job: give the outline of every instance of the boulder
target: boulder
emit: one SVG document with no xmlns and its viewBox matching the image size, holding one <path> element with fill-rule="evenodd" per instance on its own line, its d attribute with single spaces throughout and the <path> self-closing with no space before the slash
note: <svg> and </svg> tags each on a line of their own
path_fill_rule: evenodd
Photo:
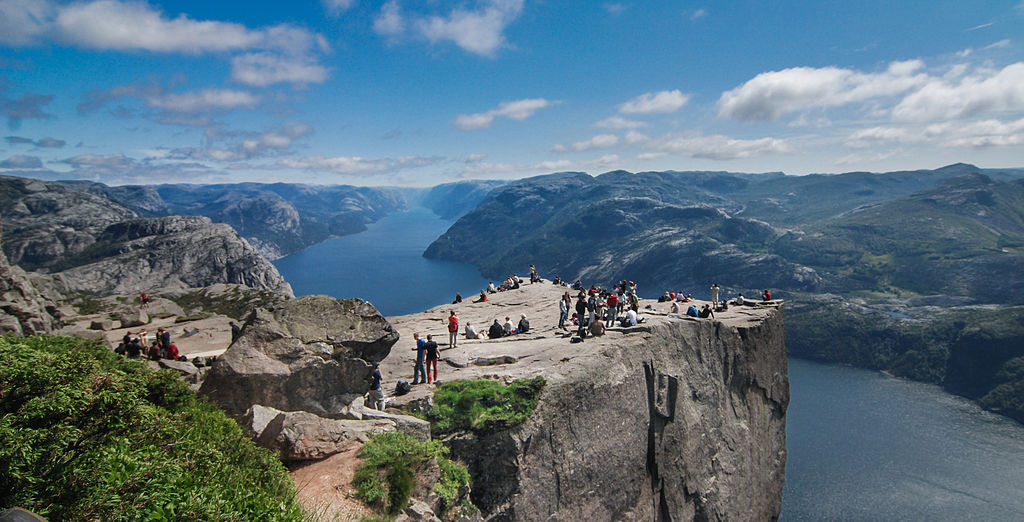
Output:
<svg viewBox="0 0 1024 522">
<path fill-rule="evenodd" d="M 348 420 L 328 419 L 306 412 L 281 412 L 268 422 L 256 440 L 257 444 L 263 447 L 280 452 L 281 459 L 287 461 L 318 460 L 346 450 L 354 445 L 367 442 L 370 435 L 395 430 L 395 424 L 388 420 Z"/>
<path fill-rule="evenodd" d="M 168 359 L 159 359 L 157 362 L 161 368 L 171 369 L 177 371 L 185 376 L 194 377 L 198 375 L 201 370 L 192 363 L 188 361 L 180 361 Z"/>
<path fill-rule="evenodd" d="M 348 418 L 368 420 L 389 420 L 395 423 L 397 430 L 422 441 L 430 440 L 430 423 L 422 419 L 408 415 L 395 414 L 370 408 L 365 406 L 363 398 L 359 398 L 349 406 L 348 414 Z"/>
<path fill-rule="evenodd" d="M 397 333 L 372 305 L 359 299 L 338 300 L 325 296 L 308 296 L 287 301 L 270 309 L 258 308 L 251 313 L 244 326 L 242 334 L 212 366 L 200 391 L 232 416 L 239 418 L 255 403 L 289 411 L 305 411 L 329 418 L 342 418 L 348 415 L 348 404 L 366 393 L 373 365 L 387 356 L 398 337 Z"/>
<path fill-rule="evenodd" d="M 256 439 L 261 435 L 268 424 L 282 412 L 280 410 L 256 404 L 252 406 L 246 413 L 239 423 L 249 434 L 252 438 Z"/>
<path fill-rule="evenodd" d="M 113 323 L 110 319 L 99 319 L 91 321 L 89 329 L 94 330 L 108 331 L 108 330 L 112 329 Z"/>
<path fill-rule="evenodd" d="M 139 309 L 122 310 L 118 316 L 120 322 L 121 328 L 129 328 L 136 327 L 148 324 L 150 319 L 148 314 L 146 311 Z"/>
</svg>

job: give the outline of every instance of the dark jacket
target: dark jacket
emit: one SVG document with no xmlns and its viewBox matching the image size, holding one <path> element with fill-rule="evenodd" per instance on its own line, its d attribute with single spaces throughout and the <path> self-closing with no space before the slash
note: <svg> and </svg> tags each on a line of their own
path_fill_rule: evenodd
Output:
<svg viewBox="0 0 1024 522">
<path fill-rule="evenodd" d="M 496 320 L 490 327 L 488 331 L 488 337 L 492 339 L 499 338 L 503 336 L 503 328 Z"/>
</svg>

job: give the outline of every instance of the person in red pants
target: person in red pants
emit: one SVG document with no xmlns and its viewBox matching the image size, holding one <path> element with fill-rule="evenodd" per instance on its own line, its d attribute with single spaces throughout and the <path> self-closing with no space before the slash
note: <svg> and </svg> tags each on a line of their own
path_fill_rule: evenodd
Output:
<svg viewBox="0 0 1024 522">
<path fill-rule="evenodd" d="M 437 343 L 432 339 L 432 335 L 428 334 L 425 346 L 426 356 L 426 370 L 427 384 L 437 380 L 437 364 L 439 356 L 439 349 Z M 431 374 L 431 369 L 433 369 L 433 374 Z"/>
</svg>

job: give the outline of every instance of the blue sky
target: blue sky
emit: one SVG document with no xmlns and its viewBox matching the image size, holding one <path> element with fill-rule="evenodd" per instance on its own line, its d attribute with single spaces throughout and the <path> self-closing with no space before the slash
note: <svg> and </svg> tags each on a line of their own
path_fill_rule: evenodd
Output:
<svg viewBox="0 0 1024 522">
<path fill-rule="evenodd" d="M 299 3 L 0 0 L 0 117 L 5 127 L 0 145 L 0 173 L 50 179 L 87 179 L 112 184 L 181 182 L 211 183 L 244 181 L 426 186 L 461 179 L 514 178 L 561 171 L 716 170 L 799 173 L 932 168 L 960 161 L 990 167 L 1024 167 L 1024 1 L 899 1 L 572 2 L 561 0 L 327 0 Z"/>
</svg>

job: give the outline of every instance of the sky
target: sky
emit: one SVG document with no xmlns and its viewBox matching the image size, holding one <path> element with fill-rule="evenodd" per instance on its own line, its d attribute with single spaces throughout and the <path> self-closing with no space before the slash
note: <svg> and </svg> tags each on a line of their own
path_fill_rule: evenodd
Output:
<svg viewBox="0 0 1024 522">
<path fill-rule="evenodd" d="M 385 186 L 427 186 L 468 179 L 513 179 L 556 172 L 699 170 L 800 174 L 928 169 L 962 161 L 985 168 L 1024 167 L 1024 0 L 705 1 L 431 0 L 333 0 L 284 2 L 79 0 L 0 0 L 0 173 L 44 179 L 83 179 L 112 184 L 275 182 Z"/>
</svg>

